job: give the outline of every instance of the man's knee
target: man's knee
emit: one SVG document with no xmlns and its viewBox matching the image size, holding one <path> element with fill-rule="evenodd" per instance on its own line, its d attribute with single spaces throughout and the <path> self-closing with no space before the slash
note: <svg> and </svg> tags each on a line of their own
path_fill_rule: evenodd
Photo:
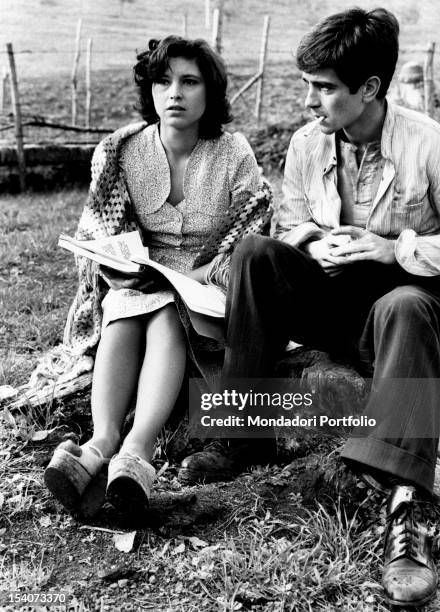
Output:
<svg viewBox="0 0 440 612">
<path fill-rule="evenodd" d="M 236 248 L 233 255 L 233 260 L 241 262 L 260 257 L 265 255 L 269 244 L 273 239 L 256 234 L 250 234 L 242 240 Z"/>
<path fill-rule="evenodd" d="M 280 247 L 281 243 L 277 240 L 267 237 L 255 234 L 251 234 L 242 240 L 235 250 L 232 259 L 232 268 L 237 270 L 249 267 L 258 267 L 261 271 L 263 263 L 270 261 L 276 256 L 275 254 Z"/>
<path fill-rule="evenodd" d="M 385 323 L 391 320 L 399 320 L 407 322 L 413 320 L 428 320 L 433 313 L 432 305 L 430 297 L 424 290 L 416 286 L 408 285 L 398 287 L 389 292 L 377 300 L 374 306 L 375 312 L 375 322 Z"/>
</svg>

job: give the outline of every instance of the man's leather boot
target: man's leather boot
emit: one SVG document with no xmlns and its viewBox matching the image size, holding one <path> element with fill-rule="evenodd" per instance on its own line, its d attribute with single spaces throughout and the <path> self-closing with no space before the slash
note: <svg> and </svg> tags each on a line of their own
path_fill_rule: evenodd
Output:
<svg viewBox="0 0 440 612">
<path fill-rule="evenodd" d="M 276 439 L 252 439 L 248 440 L 242 439 L 232 439 L 228 440 L 216 440 L 210 443 L 204 450 L 188 456 L 182 462 L 178 474 L 178 479 L 183 483 L 189 485 L 200 483 L 206 483 L 231 480 L 241 472 L 255 465 L 265 465 L 275 461 L 277 452 Z"/>
<path fill-rule="evenodd" d="M 417 498 L 414 486 L 395 485 L 388 500 L 387 515 L 387 526 L 384 551 L 384 569 L 382 583 L 389 603 L 395 606 L 410 607 L 416 607 L 425 604 L 435 595 L 437 586 L 437 575 L 431 553 L 431 543 L 423 517 L 421 507 L 421 503 Z"/>
</svg>

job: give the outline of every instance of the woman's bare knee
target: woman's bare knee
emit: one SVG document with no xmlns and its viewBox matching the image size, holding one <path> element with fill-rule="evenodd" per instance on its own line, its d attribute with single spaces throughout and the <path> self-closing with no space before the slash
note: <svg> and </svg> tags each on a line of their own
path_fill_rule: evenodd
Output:
<svg viewBox="0 0 440 612">
<path fill-rule="evenodd" d="M 174 304 L 168 304 L 168 305 L 154 313 L 148 321 L 146 333 L 147 337 L 147 341 L 157 339 L 162 342 L 169 341 L 185 343 L 185 332 L 178 313 L 177 309 Z"/>
</svg>

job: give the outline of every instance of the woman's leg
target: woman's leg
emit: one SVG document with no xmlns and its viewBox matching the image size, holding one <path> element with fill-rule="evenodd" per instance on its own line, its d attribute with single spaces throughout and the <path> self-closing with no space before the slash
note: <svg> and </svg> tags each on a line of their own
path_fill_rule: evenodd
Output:
<svg viewBox="0 0 440 612">
<path fill-rule="evenodd" d="M 121 427 L 136 389 L 145 346 L 145 338 L 146 316 L 117 319 L 103 329 L 97 351 L 94 370 L 91 400 L 93 425 L 94 429 L 92 439 L 86 444 L 91 444 L 99 448 L 105 457 L 111 457 L 119 447 Z"/>
<path fill-rule="evenodd" d="M 184 375 L 186 363 L 186 336 L 175 306 L 170 304 L 151 315 L 146 324 L 146 349 L 143 363 L 139 378 L 134 423 L 124 442 L 121 450 L 137 455 L 148 461 L 151 461 L 157 437 L 161 429 L 167 420 L 173 408 L 181 387 Z"/>
</svg>

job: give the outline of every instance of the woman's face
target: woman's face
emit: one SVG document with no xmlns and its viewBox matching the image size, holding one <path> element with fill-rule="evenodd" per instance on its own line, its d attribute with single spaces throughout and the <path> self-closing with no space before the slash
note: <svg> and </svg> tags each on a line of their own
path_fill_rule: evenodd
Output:
<svg viewBox="0 0 440 612">
<path fill-rule="evenodd" d="M 162 125 L 167 125 L 179 129 L 185 129 L 197 126 L 206 109 L 206 88 L 204 79 L 195 60 L 179 57 L 169 59 L 169 67 L 158 81 L 152 84 L 152 93 L 155 109 Z"/>
</svg>

